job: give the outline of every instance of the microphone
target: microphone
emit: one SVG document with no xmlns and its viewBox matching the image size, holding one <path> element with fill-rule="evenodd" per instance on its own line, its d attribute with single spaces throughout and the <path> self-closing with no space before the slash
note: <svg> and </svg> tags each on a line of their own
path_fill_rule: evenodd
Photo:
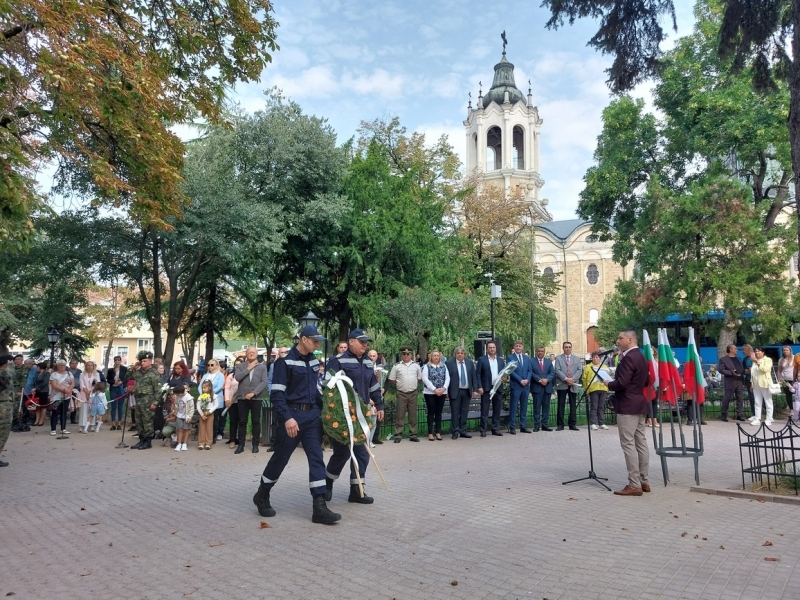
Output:
<svg viewBox="0 0 800 600">
<path fill-rule="evenodd" d="M 612 354 L 620 349 L 615 345 L 609 349 L 602 352 L 598 352 L 599 356 L 606 356 Z"/>
</svg>

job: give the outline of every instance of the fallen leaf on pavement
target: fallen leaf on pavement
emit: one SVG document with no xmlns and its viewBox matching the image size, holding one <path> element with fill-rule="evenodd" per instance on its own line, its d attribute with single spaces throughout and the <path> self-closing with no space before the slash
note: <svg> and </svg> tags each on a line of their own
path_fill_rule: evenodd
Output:
<svg viewBox="0 0 800 600">
<path fill-rule="evenodd" d="M 689 534 L 687 532 L 683 532 L 681 535 L 681 537 L 685 537 Z"/>
<path fill-rule="evenodd" d="M 211 547 L 215 547 L 225 545 L 223 542 L 216 542 L 214 543 L 210 543 L 209 546 Z"/>
<path fill-rule="evenodd" d="M 452 580 L 451 582 L 451 586 L 457 586 L 458 584 L 457 580 Z"/>
<path fill-rule="evenodd" d="M 764 561 L 775 562 L 779 562 L 780 559 L 775 557 L 765 557 Z"/>
<path fill-rule="evenodd" d="M 770 541 L 765 541 L 765 543 L 761 545 L 764 546 L 773 546 L 773 543 Z"/>
<path fill-rule="evenodd" d="M 264 529 L 265 528 L 270 528 L 270 526 L 267 522 L 261 521 L 260 524 L 260 528 Z"/>
</svg>

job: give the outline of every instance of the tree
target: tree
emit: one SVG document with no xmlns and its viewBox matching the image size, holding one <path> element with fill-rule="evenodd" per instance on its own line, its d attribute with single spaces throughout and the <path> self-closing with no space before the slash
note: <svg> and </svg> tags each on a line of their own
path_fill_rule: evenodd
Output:
<svg viewBox="0 0 800 600">
<path fill-rule="evenodd" d="M 433 274 L 446 259 L 443 217 L 451 196 L 452 182 L 457 176 L 458 161 L 451 147 L 442 138 L 432 147 L 426 146 L 424 135 L 415 133 L 409 136 L 396 118 L 389 122 L 375 122 L 362 125 L 362 136 L 353 152 L 341 190 L 348 202 L 348 211 L 326 238 L 329 243 L 328 253 L 310 266 L 308 292 L 320 300 L 321 316 L 338 321 L 340 338 L 344 338 L 354 319 L 363 324 L 379 319 L 374 310 L 382 298 L 395 296 L 406 287 L 427 286 L 434 282 Z"/>
<path fill-rule="evenodd" d="M 140 319 L 131 313 L 130 306 L 137 296 L 131 291 L 124 287 L 113 285 L 109 288 L 92 284 L 87 291 L 89 302 L 84 311 L 88 325 L 86 336 L 94 343 L 101 339 L 107 339 L 108 343 L 103 364 L 107 366 L 111 364 L 111 353 L 114 340 L 140 323 Z"/>
<path fill-rule="evenodd" d="M 750 72 L 754 88 L 760 92 L 778 89 L 778 81 L 787 81 L 790 97 L 788 129 L 794 185 L 795 213 L 800 217 L 800 58 L 800 0 L 718 0 L 708 4 L 721 8 L 723 15 L 718 37 L 717 55 L 729 65 L 729 73 Z M 544 0 L 542 5 L 552 9 L 547 28 L 559 28 L 567 17 L 570 24 L 580 17 L 601 17 L 601 26 L 589 44 L 605 53 L 613 54 L 615 59 L 609 74 L 608 84 L 614 93 L 627 92 L 637 83 L 655 72 L 660 54 L 659 46 L 665 35 L 658 24 L 659 15 L 671 15 L 674 24 L 674 8 L 672 0 Z M 800 246 L 800 218 L 796 218 L 796 237 Z M 794 59 L 785 50 L 791 38 Z"/>
<path fill-rule="evenodd" d="M 386 300 L 381 304 L 382 310 L 386 316 L 386 329 L 403 337 L 407 343 L 411 343 L 418 347 L 421 355 L 426 355 L 431 333 L 442 321 L 437 297 L 432 291 L 419 288 L 409 288 L 398 293 L 396 297 Z"/>
<path fill-rule="evenodd" d="M 0 179 L 0 243 L 16 248 L 30 239 L 32 223 L 27 217 L 43 202 L 34 187 L 34 171 L 53 159 L 58 163 L 57 190 L 74 192 L 98 202 L 128 206 L 133 219 L 158 227 L 168 226 L 167 218 L 177 216 L 186 198 L 180 186 L 183 145 L 168 128 L 173 123 L 187 121 L 197 115 L 213 123 L 221 121 L 221 103 L 225 89 L 237 82 L 256 80 L 277 48 L 270 0 L 216 1 L 168 0 L 156 3 L 139 0 L 56 3 L 45 0 L 0 0 L 0 33 L 4 42 L 0 62 L 0 154 L 4 157 Z"/>
</svg>

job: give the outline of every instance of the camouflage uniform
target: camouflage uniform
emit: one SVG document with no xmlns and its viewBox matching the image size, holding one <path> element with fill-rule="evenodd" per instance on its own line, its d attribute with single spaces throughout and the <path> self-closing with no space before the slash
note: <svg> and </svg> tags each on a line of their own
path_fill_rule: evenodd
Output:
<svg viewBox="0 0 800 600">
<path fill-rule="evenodd" d="M 26 407 L 22 405 L 22 421 L 19 420 L 20 396 L 24 389 L 27 378 L 30 371 L 30 367 L 23 365 L 15 368 L 13 376 L 13 421 L 18 428 L 26 423 L 27 411 Z"/>
<path fill-rule="evenodd" d="M 0 452 L 2 451 L 8 439 L 10 433 L 12 420 L 12 414 L 14 409 L 13 402 L 13 384 L 10 376 L 6 368 L 0 368 Z"/>
<path fill-rule="evenodd" d="M 161 378 L 154 366 L 147 370 L 141 369 L 137 370 L 133 375 L 135 385 L 133 393 L 135 397 L 136 403 L 135 409 L 137 428 L 140 440 L 152 440 L 154 436 L 153 417 L 153 412 L 150 408 L 150 404 L 158 404 L 160 398 Z"/>
</svg>

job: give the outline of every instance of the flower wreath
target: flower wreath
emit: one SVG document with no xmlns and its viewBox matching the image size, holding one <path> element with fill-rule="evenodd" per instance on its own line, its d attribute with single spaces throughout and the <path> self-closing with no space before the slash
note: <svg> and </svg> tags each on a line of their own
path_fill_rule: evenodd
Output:
<svg viewBox="0 0 800 600">
<path fill-rule="evenodd" d="M 370 413 L 370 407 L 358 397 L 351 385 L 343 381 L 341 385 L 335 385 L 331 388 L 324 384 L 322 394 L 323 401 L 322 412 L 322 420 L 324 429 L 330 438 L 345 445 L 350 445 L 350 430 L 347 420 L 352 424 L 353 436 L 352 441 L 354 445 L 365 444 L 370 437 L 370 430 L 375 426 L 369 417 Z M 362 415 L 366 416 L 368 430 L 364 430 L 357 413 L 357 404 L 360 405 Z M 348 412 L 345 414 L 344 401 L 340 390 L 344 390 L 347 396 L 347 402 Z M 329 377 L 335 377 L 334 372 L 329 372 Z"/>
</svg>

